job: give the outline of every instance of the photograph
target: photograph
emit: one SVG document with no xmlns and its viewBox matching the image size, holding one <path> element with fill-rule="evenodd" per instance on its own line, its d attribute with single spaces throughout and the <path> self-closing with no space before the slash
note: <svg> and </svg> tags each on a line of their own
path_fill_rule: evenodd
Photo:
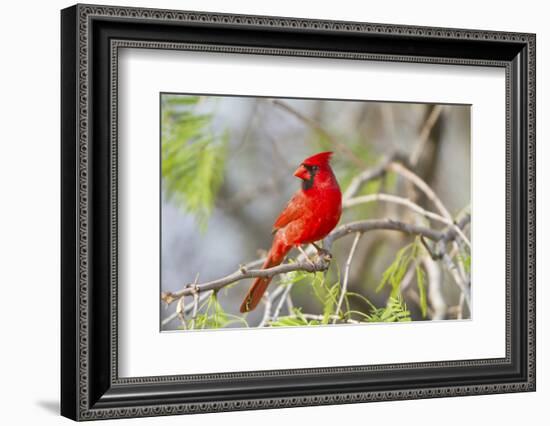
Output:
<svg viewBox="0 0 550 426">
<path fill-rule="evenodd" d="M 160 328 L 161 332 L 323 326 L 371 326 L 378 323 L 413 323 L 418 321 L 471 320 L 471 255 L 471 105 L 389 102 L 371 100 L 317 99 L 184 93 L 160 93 L 160 254 Z"/>
</svg>

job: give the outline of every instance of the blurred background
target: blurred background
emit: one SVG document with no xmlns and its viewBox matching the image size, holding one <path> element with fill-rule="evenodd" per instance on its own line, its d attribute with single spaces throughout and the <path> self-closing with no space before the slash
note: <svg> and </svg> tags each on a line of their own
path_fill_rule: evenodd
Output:
<svg viewBox="0 0 550 426">
<path fill-rule="evenodd" d="M 262 257 L 271 246 L 273 222 L 301 183 L 292 174 L 303 159 L 319 151 L 334 150 L 332 165 L 343 192 L 354 177 L 365 169 L 375 167 L 388 156 L 398 154 L 413 160 L 409 167 L 431 187 L 454 217 L 470 209 L 470 107 L 466 105 L 442 105 L 399 103 L 162 94 L 161 99 L 162 186 L 161 215 L 161 293 L 175 292 L 194 282 L 203 283 L 232 273 L 241 265 Z M 358 244 L 349 273 L 348 290 L 360 296 L 349 298 L 348 310 L 359 312 L 355 320 L 376 320 L 375 308 L 388 306 L 392 287 L 381 284 L 385 272 L 393 265 L 400 250 L 414 242 L 415 238 L 393 231 L 376 231 L 365 233 Z M 406 265 L 399 289 L 399 300 L 408 320 L 465 319 L 470 315 L 449 272 L 436 261 L 429 259 L 425 249 L 420 248 L 424 257 Z M 219 291 L 215 300 L 201 300 L 195 326 L 205 328 L 258 326 L 265 319 L 262 305 L 244 317 L 237 311 L 252 280 L 240 281 Z M 280 313 L 281 318 L 300 312 L 322 315 L 327 305 L 319 291 L 330 292 L 330 288 L 315 288 L 313 273 L 294 284 Z M 340 224 L 363 219 L 389 218 L 406 222 L 427 222 L 403 206 L 389 203 L 375 202 L 344 209 Z M 413 201 L 427 210 L 435 211 L 431 202 L 411 189 L 401 178 L 387 172 L 383 178 L 367 183 L 358 195 L 381 193 L 395 194 Z M 339 281 L 353 238 L 337 239 L 332 248 L 333 259 L 326 278 L 331 283 Z M 189 329 L 189 311 L 183 322 L 174 313 L 175 303 L 168 305 L 161 300 L 161 330 Z M 469 253 L 455 253 L 455 262 L 469 271 Z M 268 290 L 273 291 L 288 278 L 276 276 Z M 208 322 L 208 312 L 221 315 L 224 321 Z M 433 229 L 443 229 L 444 225 L 432 222 Z M 294 258 L 298 253 L 295 249 L 288 257 Z M 305 325 L 289 322 L 277 325 Z M 189 306 L 193 299 L 186 298 L 185 305 Z M 340 149 L 343 144 L 348 154 Z"/>
</svg>

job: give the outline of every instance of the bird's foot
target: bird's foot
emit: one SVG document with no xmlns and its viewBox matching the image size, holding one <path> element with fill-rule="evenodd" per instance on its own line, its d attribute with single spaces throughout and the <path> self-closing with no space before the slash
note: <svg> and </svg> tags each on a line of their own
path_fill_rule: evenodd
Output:
<svg viewBox="0 0 550 426">
<path fill-rule="evenodd" d="M 332 260 L 332 256 L 333 257 L 331 252 L 323 248 L 318 246 L 317 244 L 313 243 L 313 246 L 316 248 L 318 256 L 322 259 L 326 261 L 328 261 Z"/>
<path fill-rule="evenodd" d="M 316 264 L 312 261 L 302 247 L 298 245 L 297 247 L 298 249 L 304 257 L 304 259 L 312 268 L 316 268 Z"/>
</svg>

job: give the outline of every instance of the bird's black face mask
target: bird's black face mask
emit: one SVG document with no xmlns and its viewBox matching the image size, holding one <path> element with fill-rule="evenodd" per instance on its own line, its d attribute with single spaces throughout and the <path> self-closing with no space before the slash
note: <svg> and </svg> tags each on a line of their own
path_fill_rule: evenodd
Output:
<svg viewBox="0 0 550 426">
<path fill-rule="evenodd" d="M 309 178 L 302 181 L 302 188 L 304 191 L 309 189 L 313 187 L 315 176 L 317 174 L 318 170 L 318 166 L 314 166 L 303 164 L 303 166 L 307 169 L 309 176 Z"/>
</svg>

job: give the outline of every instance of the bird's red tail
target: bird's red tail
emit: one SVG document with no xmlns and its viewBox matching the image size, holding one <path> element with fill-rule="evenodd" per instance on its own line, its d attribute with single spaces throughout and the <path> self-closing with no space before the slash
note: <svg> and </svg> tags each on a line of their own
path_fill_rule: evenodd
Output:
<svg viewBox="0 0 550 426">
<path fill-rule="evenodd" d="M 249 312 L 256 308 L 272 279 L 273 278 L 256 278 L 245 297 L 240 309 L 241 313 Z M 293 246 L 288 246 L 278 239 L 277 234 L 266 260 L 263 265 L 262 269 L 270 268 L 281 264 L 285 257 L 292 247 Z"/>
</svg>

